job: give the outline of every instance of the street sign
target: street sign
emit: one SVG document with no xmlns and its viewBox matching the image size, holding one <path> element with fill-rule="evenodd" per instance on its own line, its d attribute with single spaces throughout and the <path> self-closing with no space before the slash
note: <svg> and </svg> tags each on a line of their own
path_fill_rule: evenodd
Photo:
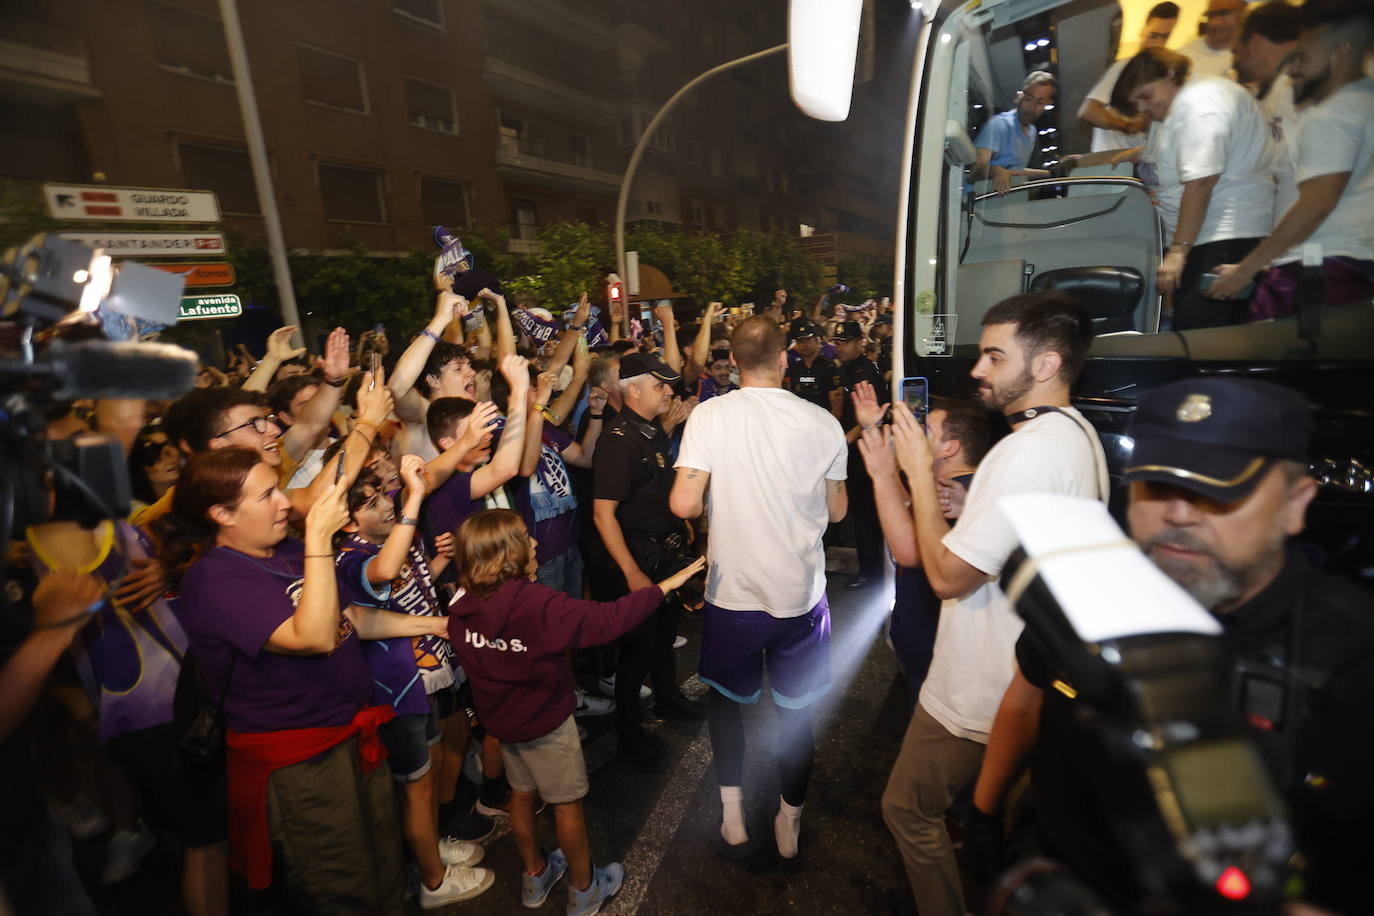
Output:
<svg viewBox="0 0 1374 916">
<path fill-rule="evenodd" d="M 208 191 L 114 187 L 99 185 L 73 185 L 45 183 L 43 189 L 50 213 L 53 217 L 65 220 L 211 223 L 221 220 L 216 194 Z"/>
<path fill-rule="evenodd" d="M 224 262 L 215 263 L 181 263 L 148 265 L 159 270 L 178 275 L 184 278 L 186 287 L 232 286 L 236 278 L 231 264 Z"/>
<path fill-rule="evenodd" d="M 180 298 L 179 321 L 202 319 L 237 317 L 242 314 L 242 305 L 239 296 L 234 294 L 187 296 Z"/>
<path fill-rule="evenodd" d="M 60 232 L 59 237 L 96 248 L 103 248 L 108 255 L 115 258 L 133 257 L 141 258 L 202 256 L 226 254 L 227 249 L 223 235 L 219 233 L 176 233 Z"/>
</svg>

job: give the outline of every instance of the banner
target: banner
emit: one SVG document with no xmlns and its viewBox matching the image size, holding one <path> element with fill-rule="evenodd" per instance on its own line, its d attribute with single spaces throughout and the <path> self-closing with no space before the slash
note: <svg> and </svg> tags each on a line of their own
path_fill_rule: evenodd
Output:
<svg viewBox="0 0 1374 916">
<path fill-rule="evenodd" d="M 541 346 L 560 333 L 559 325 L 555 322 L 542 319 L 518 307 L 511 310 L 512 318 L 518 329 L 537 345 Z"/>
</svg>

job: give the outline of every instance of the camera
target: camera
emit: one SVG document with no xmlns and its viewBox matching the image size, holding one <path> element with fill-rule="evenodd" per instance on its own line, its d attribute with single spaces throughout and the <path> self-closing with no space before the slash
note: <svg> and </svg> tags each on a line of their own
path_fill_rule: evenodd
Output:
<svg viewBox="0 0 1374 916">
<path fill-rule="evenodd" d="M 1003 569 L 1001 586 L 1031 635 L 1045 649 L 1055 690 L 1069 699 L 1074 728 L 1082 734 L 1094 785 L 1081 787 L 1096 797 L 1114 843 L 1140 895 L 1132 912 L 1277 914 L 1296 847 L 1287 813 L 1260 751 L 1249 738 L 1229 698 L 1228 661 L 1217 621 L 1137 549 L 1098 501 L 1043 494 L 1021 494 L 998 502 L 1022 545 Z M 1061 902 L 1050 909 L 1063 913 L 1108 912 L 1100 903 L 1068 905 L 1066 899 L 1093 900 L 1087 885 L 1064 870 L 1024 869 L 1024 878 L 1001 882 L 998 912 L 1050 912 L 1035 897 L 1047 894 Z"/>
<path fill-rule="evenodd" d="M 189 350 L 160 343 L 111 342 L 105 328 L 126 326 L 138 319 L 167 326 L 176 322 L 184 279 L 131 261 L 116 265 L 105 252 L 43 233 L 0 256 L 0 529 L 6 543 L 26 527 L 54 521 L 75 521 L 90 528 L 102 519 L 123 517 L 129 513 L 130 489 L 123 449 L 109 437 L 85 432 L 56 442 L 45 435 L 49 420 L 65 412 L 70 401 L 82 398 L 169 398 L 189 390 L 199 363 Z"/>
</svg>

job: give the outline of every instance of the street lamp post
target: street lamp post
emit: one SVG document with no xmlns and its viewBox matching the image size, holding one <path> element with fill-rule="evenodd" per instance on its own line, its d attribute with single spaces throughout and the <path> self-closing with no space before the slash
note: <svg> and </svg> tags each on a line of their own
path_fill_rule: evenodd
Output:
<svg viewBox="0 0 1374 916">
<path fill-rule="evenodd" d="M 636 144 L 626 168 L 621 184 L 617 201 L 615 224 L 615 247 L 617 271 L 622 279 L 628 278 L 625 249 L 625 223 L 628 198 L 638 165 L 649 140 L 677 102 L 698 85 L 710 78 L 733 68 L 785 51 L 789 45 L 782 44 L 721 64 L 702 73 L 684 85 L 664 103 L 647 126 Z"/>
</svg>

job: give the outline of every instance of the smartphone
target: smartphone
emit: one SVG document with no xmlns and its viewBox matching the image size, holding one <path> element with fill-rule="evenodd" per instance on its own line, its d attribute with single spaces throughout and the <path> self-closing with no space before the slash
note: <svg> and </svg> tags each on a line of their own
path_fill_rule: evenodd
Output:
<svg viewBox="0 0 1374 916">
<path fill-rule="evenodd" d="M 900 380 L 899 392 L 903 402 L 924 428 L 929 408 L 929 399 L 928 380 L 924 377 L 905 377 Z"/>
<path fill-rule="evenodd" d="M 1217 273 L 1207 272 L 1202 275 L 1199 282 L 1199 291 L 1204 293 L 1208 291 L 1218 278 Z M 1255 288 L 1255 283 L 1252 279 L 1236 296 L 1237 299 L 1248 299 L 1252 294 Z"/>
<path fill-rule="evenodd" d="M 377 380 L 381 367 L 381 356 L 378 351 L 374 350 L 370 352 L 370 367 L 371 379 L 369 385 L 370 391 L 375 389 Z"/>
</svg>

